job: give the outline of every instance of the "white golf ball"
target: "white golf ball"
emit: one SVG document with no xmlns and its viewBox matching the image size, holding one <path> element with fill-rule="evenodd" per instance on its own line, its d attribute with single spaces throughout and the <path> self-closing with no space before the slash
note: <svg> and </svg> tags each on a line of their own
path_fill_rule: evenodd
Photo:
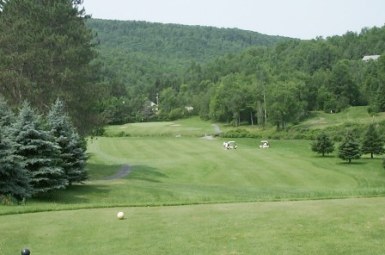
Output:
<svg viewBox="0 0 385 255">
<path fill-rule="evenodd" d="M 117 218 L 119 219 L 123 219 L 124 217 L 124 212 L 121 212 L 121 211 L 117 213 Z"/>
</svg>

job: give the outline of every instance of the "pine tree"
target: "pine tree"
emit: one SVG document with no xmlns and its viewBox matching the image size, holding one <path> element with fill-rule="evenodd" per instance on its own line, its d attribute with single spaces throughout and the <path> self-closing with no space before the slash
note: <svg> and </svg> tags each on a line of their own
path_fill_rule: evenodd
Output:
<svg viewBox="0 0 385 255">
<path fill-rule="evenodd" d="M 58 95 L 70 103 L 68 110 L 79 130 L 86 132 L 95 127 L 100 121 L 96 108 L 103 94 L 97 73 L 99 67 L 91 63 L 97 56 L 94 40 L 95 34 L 85 23 L 87 16 L 81 6 L 83 0 L 46 0 L 42 1 L 32 0 L 0 0 L 0 91 L 12 106 L 20 106 L 24 100 L 28 100 L 31 105 L 44 114 L 47 110 L 47 106 L 54 102 Z"/>
<path fill-rule="evenodd" d="M 72 157 L 68 159 L 67 164 L 69 170 L 66 172 L 68 180 L 69 180 L 70 184 L 75 183 L 80 183 L 88 179 L 88 174 L 86 170 L 86 163 L 87 159 L 85 141 L 83 141 L 77 132 L 73 132 L 71 136 L 71 141 L 69 145 L 69 149 L 70 149 Z"/>
<path fill-rule="evenodd" d="M 326 153 L 330 153 L 334 151 L 334 144 L 332 140 L 324 133 L 321 133 L 317 138 L 317 140 L 312 143 L 312 151 L 322 154 L 323 157 Z"/>
<path fill-rule="evenodd" d="M 3 134 L 6 129 L 0 128 L 0 201 L 2 198 L 8 198 L 10 197 L 15 199 L 19 202 L 31 196 L 32 192 L 32 189 L 30 185 L 30 177 L 23 164 L 23 158 L 15 154 L 15 147 L 11 140 Z"/>
<path fill-rule="evenodd" d="M 14 121 L 14 117 L 15 117 L 4 98 L 0 95 L 0 128 L 10 127 L 11 125 Z"/>
<path fill-rule="evenodd" d="M 372 159 L 374 154 L 379 155 L 384 153 L 385 152 L 384 147 L 384 141 L 379 134 L 373 124 L 370 124 L 364 136 L 361 151 L 362 149 L 362 153 L 367 154 L 365 153 L 370 153 Z"/>
<path fill-rule="evenodd" d="M 54 137 L 56 142 L 60 148 L 60 153 L 61 163 L 66 177 L 70 185 L 73 183 L 79 183 L 87 179 L 87 173 L 85 169 L 86 159 L 85 147 L 83 146 L 79 135 L 76 131 L 71 122 L 70 118 L 65 111 L 64 103 L 60 100 L 58 98 L 52 106 L 47 118 L 48 125 L 51 133 Z"/>
<path fill-rule="evenodd" d="M 60 151 L 58 146 L 53 139 L 49 132 L 45 131 L 42 126 L 41 117 L 25 102 L 20 111 L 17 119 L 13 127 L 13 135 L 16 143 L 18 144 L 16 154 L 24 158 L 25 167 L 31 176 L 31 184 L 33 188 L 33 195 L 35 195 L 57 189 L 65 188 L 68 183 L 65 177 L 64 172 L 60 164 Z"/>
<path fill-rule="evenodd" d="M 359 159 L 361 155 L 360 152 L 360 145 L 359 143 L 351 132 L 348 132 L 346 136 L 339 147 L 339 150 L 338 154 L 339 158 L 344 159 L 342 160 L 347 160 L 349 164 L 350 164 L 353 159 Z"/>
</svg>

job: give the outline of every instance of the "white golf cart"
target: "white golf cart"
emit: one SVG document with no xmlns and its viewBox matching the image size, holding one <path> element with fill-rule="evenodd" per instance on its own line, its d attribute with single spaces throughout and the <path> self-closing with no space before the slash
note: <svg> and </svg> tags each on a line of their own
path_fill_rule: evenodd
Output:
<svg viewBox="0 0 385 255">
<path fill-rule="evenodd" d="M 270 146 L 268 141 L 266 140 L 262 140 L 259 147 L 263 149 L 269 148 Z"/>
<path fill-rule="evenodd" d="M 235 141 L 227 141 L 226 143 L 226 140 L 223 144 L 224 148 L 227 149 L 236 149 L 237 147 L 237 145 Z"/>
</svg>

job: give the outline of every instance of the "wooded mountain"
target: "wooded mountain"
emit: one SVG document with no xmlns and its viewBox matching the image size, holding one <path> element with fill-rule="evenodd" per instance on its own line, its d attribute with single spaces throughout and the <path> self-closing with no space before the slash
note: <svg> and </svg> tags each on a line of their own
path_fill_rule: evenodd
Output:
<svg viewBox="0 0 385 255">
<path fill-rule="evenodd" d="M 362 61 L 365 55 L 385 55 L 385 27 L 363 28 L 360 33 L 348 32 L 342 36 L 304 40 L 268 36 L 242 30 L 141 22 L 90 20 L 88 24 L 98 35 L 100 56 L 99 60 L 105 68 L 102 74 L 110 89 L 110 96 L 103 106 L 105 115 L 109 123 L 121 123 L 134 121 L 171 120 L 194 114 L 206 119 L 231 123 L 237 125 L 244 122 L 262 125 L 271 124 L 276 125 L 278 129 L 285 129 L 289 123 L 296 123 L 307 117 L 310 111 L 338 112 L 349 106 L 368 105 L 371 112 L 385 111 L 385 75 L 385 56 L 372 61 Z"/>
<path fill-rule="evenodd" d="M 232 28 L 218 28 L 212 27 L 154 23 L 139 21 L 128 21 L 89 19 L 86 24 L 95 32 L 98 45 L 99 56 L 98 60 L 104 71 L 98 75 L 110 86 L 111 92 L 110 100 L 104 104 L 107 121 L 111 123 L 117 123 L 142 120 L 152 118 L 147 108 L 142 109 L 144 104 L 149 101 L 156 102 L 157 96 L 164 88 L 171 87 L 176 88 L 180 86 L 187 69 L 195 69 L 221 56 L 228 54 L 238 54 L 252 46 L 270 47 L 282 41 L 290 40 L 289 38 L 265 35 L 260 33 Z M 128 111 L 130 116 L 126 115 Z"/>
<path fill-rule="evenodd" d="M 111 55 L 120 56 L 120 58 L 114 60 L 120 64 L 125 65 L 124 61 L 119 61 L 125 58 L 144 58 L 157 64 L 161 64 L 160 68 L 166 68 L 170 70 L 178 70 L 182 67 L 185 67 L 193 62 L 203 63 L 228 53 L 238 53 L 251 46 L 270 46 L 275 44 L 280 41 L 287 39 L 283 37 L 266 35 L 255 32 L 231 28 L 221 28 L 201 26 L 193 26 L 174 24 L 153 23 L 142 21 L 128 21 L 89 19 L 87 25 L 97 33 L 97 39 L 100 44 L 100 53 L 103 57 L 108 59 Z"/>
</svg>

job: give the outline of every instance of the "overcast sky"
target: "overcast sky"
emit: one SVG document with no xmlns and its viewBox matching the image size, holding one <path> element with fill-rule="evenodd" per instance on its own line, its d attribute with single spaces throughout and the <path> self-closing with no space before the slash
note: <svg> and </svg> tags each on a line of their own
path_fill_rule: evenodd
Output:
<svg viewBox="0 0 385 255">
<path fill-rule="evenodd" d="M 197 25 L 244 29 L 271 35 L 278 35 L 304 39 L 312 39 L 318 36 L 326 37 L 336 35 L 341 35 L 349 31 L 360 32 L 362 28 L 375 26 L 380 27 L 385 25 L 385 0 L 107 0 L 84 0 L 83 8 L 94 18 L 121 20 L 131 20 L 192 25 Z"/>
</svg>

